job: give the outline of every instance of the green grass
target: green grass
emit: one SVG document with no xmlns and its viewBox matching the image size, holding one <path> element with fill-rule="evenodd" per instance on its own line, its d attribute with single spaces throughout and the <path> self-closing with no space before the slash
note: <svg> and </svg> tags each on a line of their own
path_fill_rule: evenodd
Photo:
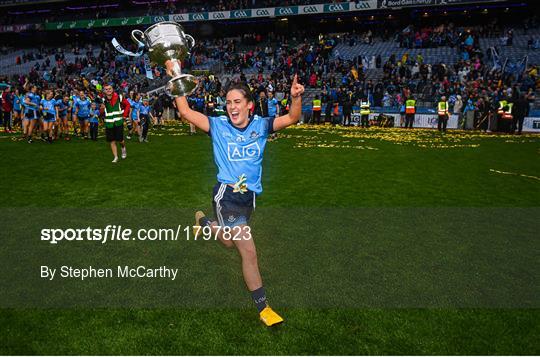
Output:
<svg viewBox="0 0 540 357">
<path fill-rule="evenodd" d="M 159 222 L 189 224 L 193 209 L 210 209 L 215 172 L 209 139 L 205 135 L 188 136 L 183 126 L 150 134 L 150 144 L 128 143 L 128 159 L 113 166 L 109 150 L 103 139 L 98 143 L 82 141 L 25 144 L 0 135 L 3 222 L 1 226 L 0 283 L 0 303 L 15 295 L 24 300 L 29 283 L 12 284 L 25 271 L 12 268 L 18 260 L 40 265 L 50 259 L 60 263 L 85 254 L 85 259 L 122 259 L 135 262 L 142 246 L 148 261 L 180 261 L 185 271 L 179 293 L 190 290 L 175 305 L 159 304 L 154 308 L 140 308 L 142 299 L 125 308 L 25 308 L 18 306 L 0 309 L 0 354 L 539 354 L 540 316 L 538 293 L 538 250 L 537 227 L 540 196 L 540 138 L 536 136 L 493 136 L 456 132 L 442 136 L 434 131 L 336 129 L 299 127 L 287 130 L 266 148 L 263 179 L 264 193 L 259 199 L 252 223 L 262 272 L 272 305 L 285 317 L 286 323 L 270 330 L 261 325 L 244 289 L 237 255 L 212 242 L 182 243 L 181 249 L 171 250 L 167 244 L 144 245 L 140 242 L 98 250 L 79 245 L 52 247 L 37 243 L 32 231 L 54 216 L 61 222 L 82 220 L 75 215 L 94 212 L 96 222 L 105 222 L 97 212 L 125 211 L 123 219 L 131 223 L 133 212 L 146 212 L 150 226 Z M 182 307 L 192 295 L 208 299 L 207 304 Z M 26 227 L 23 218 L 31 211 L 35 225 Z M 99 292 L 90 282 L 80 290 Z M 214 294 L 222 294 L 226 304 L 221 306 Z M 60 207 L 73 214 L 62 219 Z"/>
</svg>

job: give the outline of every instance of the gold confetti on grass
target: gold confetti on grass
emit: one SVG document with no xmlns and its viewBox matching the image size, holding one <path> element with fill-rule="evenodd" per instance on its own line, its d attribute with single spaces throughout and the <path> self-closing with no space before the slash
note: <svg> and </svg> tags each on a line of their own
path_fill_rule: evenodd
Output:
<svg viewBox="0 0 540 357">
<path fill-rule="evenodd" d="M 315 143 L 296 143 L 294 147 L 297 148 L 331 148 L 340 149 L 344 148 L 348 149 L 367 150 L 380 150 L 377 148 L 369 146 L 357 145 L 343 145 L 331 143 L 321 142 L 317 142 Z"/>
<path fill-rule="evenodd" d="M 431 129 L 380 128 L 376 127 L 366 128 L 350 127 L 312 126 L 301 125 L 290 128 L 298 133 L 297 135 L 291 134 L 284 135 L 283 138 L 300 140 L 306 142 L 319 140 L 320 137 L 326 135 L 336 135 L 344 139 L 353 140 L 364 142 L 367 140 L 376 140 L 401 145 L 413 146 L 422 148 L 437 149 L 472 148 L 478 148 L 480 145 L 479 141 L 488 140 L 498 140 L 509 143 L 538 142 L 539 136 L 534 134 L 528 134 L 517 137 L 513 135 L 503 134 L 488 134 L 476 131 L 451 130 L 444 134 Z"/>
<path fill-rule="evenodd" d="M 488 171 L 504 175 L 508 175 L 517 176 L 528 178 L 540 181 L 540 177 L 533 176 L 529 175 L 522 174 L 511 172 L 502 171 L 493 169 L 491 169 Z"/>
</svg>

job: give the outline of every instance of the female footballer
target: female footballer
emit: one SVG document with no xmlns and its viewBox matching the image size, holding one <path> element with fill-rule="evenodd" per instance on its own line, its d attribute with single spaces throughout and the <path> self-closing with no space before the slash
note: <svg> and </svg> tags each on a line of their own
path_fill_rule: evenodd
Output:
<svg viewBox="0 0 540 357">
<path fill-rule="evenodd" d="M 214 160 L 218 168 L 217 182 L 213 192 L 213 204 L 216 221 L 210 220 L 200 211 L 195 214 L 196 221 L 195 234 L 198 232 L 197 227 L 209 226 L 224 245 L 228 247 L 235 246 L 241 256 L 243 277 L 260 314 L 260 319 L 268 326 L 283 322 L 282 318 L 267 305 L 266 296 L 258 266 L 255 246 L 248 223 L 251 214 L 255 207 L 256 196 L 262 192 L 261 179 L 263 154 L 267 139 L 271 133 L 297 123 L 301 116 L 301 97 L 304 91 L 303 85 L 299 84 L 295 75 L 290 92 L 292 99 L 289 114 L 273 119 L 250 115 L 254 103 L 248 86 L 244 84 L 234 84 L 229 87 L 226 94 L 226 108 L 227 116 L 209 117 L 190 108 L 185 97 L 176 97 L 175 101 L 181 116 L 211 136 L 213 146 Z M 239 233 L 240 240 L 230 239 Z M 170 60 L 166 66 L 170 68 L 174 65 Z"/>
<path fill-rule="evenodd" d="M 45 93 L 45 98 L 41 100 L 40 105 L 40 109 L 43 115 L 43 130 L 45 134 L 46 132 L 48 142 L 51 143 L 53 142 L 53 127 L 56 122 L 56 109 L 55 105 L 57 101 L 53 98 L 54 94 L 52 90 L 46 90 Z"/>
</svg>

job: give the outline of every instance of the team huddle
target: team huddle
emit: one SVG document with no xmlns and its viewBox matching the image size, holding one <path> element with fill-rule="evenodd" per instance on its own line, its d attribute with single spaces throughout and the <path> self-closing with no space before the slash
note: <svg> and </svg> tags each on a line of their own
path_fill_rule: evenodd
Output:
<svg viewBox="0 0 540 357">
<path fill-rule="evenodd" d="M 37 86 L 33 85 L 26 93 L 17 88 L 13 93 L 8 87 L 2 94 L 3 118 L 6 133 L 14 133 L 14 127 L 22 129 L 22 138 L 31 144 L 36 136 L 49 143 L 62 139 L 67 141 L 74 137 L 79 137 L 85 139 L 97 140 L 100 123 L 105 123 L 106 115 L 104 93 L 88 93 L 84 90 L 73 90 L 70 94 L 48 89 L 39 92 Z M 151 123 L 158 126 L 161 122 L 162 110 L 158 110 L 150 103 L 155 101 L 142 94 L 131 92 L 123 103 L 123 111 L 128 131 L 127 140 L 136 134 L 140 142 L 148 142 L 148 130 Z"/>
</svg>

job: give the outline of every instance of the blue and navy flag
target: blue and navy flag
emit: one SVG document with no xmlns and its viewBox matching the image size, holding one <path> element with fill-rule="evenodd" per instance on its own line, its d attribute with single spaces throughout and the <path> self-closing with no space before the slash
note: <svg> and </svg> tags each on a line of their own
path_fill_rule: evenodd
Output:
<svg viewBox="0 0 540 357">
<path fill-rule="evenodd" d="M 144 64 L 145 68 L 146 76 L 148 79 L 153 79 L 153 75 L 151 66 L 149 57 L 146 54 L 143 56 L 144 60 Z"/>
<path fill-rule="evenodd" d="M 512 62 L 507 59 L 503 68 L 503 73 L 511 75 L 515 75 L 516 79 L 520 80 L 522 76 L 526 69 L 528 61 L 528 57 L 527 55 L 523 57 L 523 59 L 517 62 Z"/>
<path fill-rule="evenodd" d="M 503 65 L 499 54 L 497 50 L 493 47 L 490 48 L 490 49 L 493 62 L 492 71 L 502 70 L 503 69 Z"/>
<path fill-rule="evenodd" d="M 528 61 L 528 57 L 526 54 L 523 59 L 516 64 L 515 68 L 515 72 L 514 72 L 518 80 L 522 80 L 521 79 L 527 67 Z"/>
</svg>

